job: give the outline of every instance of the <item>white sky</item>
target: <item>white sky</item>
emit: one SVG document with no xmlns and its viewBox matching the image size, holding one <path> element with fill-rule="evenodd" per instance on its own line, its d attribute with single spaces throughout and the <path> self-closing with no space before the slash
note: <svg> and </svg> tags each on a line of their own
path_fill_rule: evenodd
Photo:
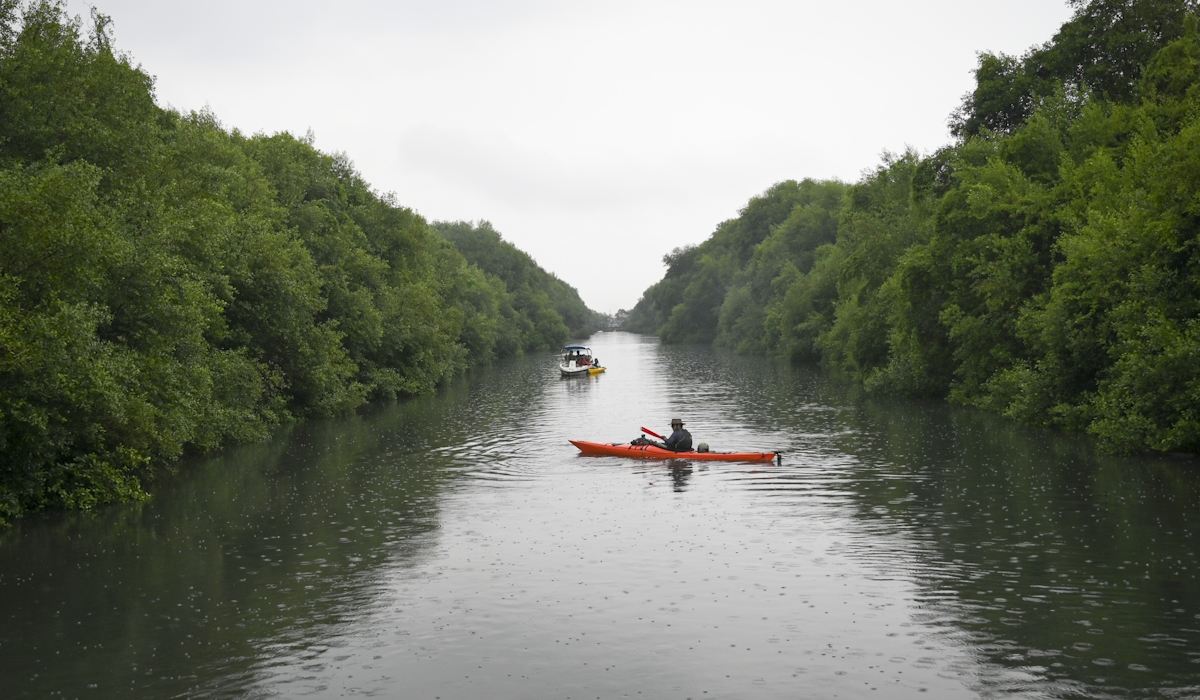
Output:
<svg viewBox="0 0 1200 700">
<path fill-rule="evenodd" d="M 603 312 L 632 307 L 645 288 L 662 277 L 661 255 L 679 245 L 701 242 L 751 198 L 778 181 L 805 177 L 855 180 L 887 150 L 931 151 L 949 141 L 946 118 L 970 88 L 978 50 L 1018 53 L 1049 39 L 1071 12 L 1063 0 L 676 1 L 466 0 L 229 1 L 95 0 L 95 7 L 114 19 L 115 44 L 156 77 L 159 102 L 185 111 L 210 107 L 226 127 L 249 132 L 315 132 L 317 148 L 347 153 L 368 182 L 432 220 L 489 220 L 510 241 L 579 290 L 588 306 Z M 87 16 L 89 3 L 69 0 L 70 12 Z"/>
</svg>

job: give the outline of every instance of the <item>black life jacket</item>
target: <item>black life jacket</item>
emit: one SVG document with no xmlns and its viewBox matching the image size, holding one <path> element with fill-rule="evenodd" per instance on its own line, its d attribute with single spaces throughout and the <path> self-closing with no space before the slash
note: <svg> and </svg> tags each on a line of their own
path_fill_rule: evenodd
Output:
<svg viewBox="0 0 1200 700">
<path fill-rule="evenodd" d="M 673 445 L 670 441 L 670 436 L 665 443 L 667 447 L 676 451 L 692 451 L 692 436 L 686 429 L 680 428 L 678 432 L 682 433 L 682 435 Z M 671 437 L 675 436 L 673 432 Z"/>
</svg>

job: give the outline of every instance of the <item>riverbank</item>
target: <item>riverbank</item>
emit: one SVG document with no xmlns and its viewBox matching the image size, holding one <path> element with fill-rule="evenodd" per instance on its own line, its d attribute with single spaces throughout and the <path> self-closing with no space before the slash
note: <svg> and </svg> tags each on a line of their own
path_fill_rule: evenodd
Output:
<svg viewBox="0 0 1200 700">
<path fill-rule="evenodd" d="M 349 414 L 370 400 L 428 393 L 466 368 L 535 349 L 555 349 L 573 332 L 589 332 L 600 316 L 585 307 L 574 289 L 518 255 L 516 270 L 535 282 L 513 289 L 469 261 L 423 218 L 365 182 L 345 155 L 320 153 L 310 136 L 246 134 L 224 128 L 212 112 L 182 113 L 157 106 L 152 77 L 113 45 L 107 18 L 99 14 L 87 36 L 59 4 L 38 0 L 0 17 L 0 180 L 3 245 L 0 272 L 0 523 L 43 509 L 89 509 L 103 504 L 147 497 L 143 484 L 187 455 L 265 438 L 276 425 L 309 418 Z"/>
<path fill-rule="evenodd" d="M 631 311 L 626 328 L 660 335 L 668 343 L 710 343 L 748 354 L 765 354 L 819 364 L 874 394 L 937 398 L 993 411 L 1030 424 L 1089 432 L 1113 452 L 1200 452 L 1200 323 L 1200 253 L 1195 245 L 1200 141 L 1200 45 L 1195 4 L 1125 3 L 1076 3 L 1077 13 L 1051 40 L 1019 57 L 981 53 L 975 88 L 950 120 L 955 140 L 933 154 L 885 154 L 881 164 L 854 184 L 810 180 L 781 182 L 755 198 L 699 246 L 678 248 L 663 259 L 669 269 Z"/>
</svg>

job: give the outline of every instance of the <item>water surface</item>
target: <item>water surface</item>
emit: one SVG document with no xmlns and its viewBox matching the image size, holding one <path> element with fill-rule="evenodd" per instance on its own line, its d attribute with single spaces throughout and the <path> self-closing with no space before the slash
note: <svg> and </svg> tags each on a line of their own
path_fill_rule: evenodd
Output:
<svg viewBox="0 0 1200 700">
<path fill-rule="evenodd" d="M 592 378 L 560 380 L 551 354 L 535 355 L 474 373 L 432 397 L 375 406 L 354 418 L 303 423 L 266 442 L 187 463 L 144 505 L 34 518 L 0 533 L 0 684 L 6 697 L 126 698 L 385 697 L 418 698 L 747 698 L 1200 697 L 1199 465 L 1190 458 L 1099 457 L 1085 438 L 1025 428 L 992 415 L 931 403 L 862 401 L 812 370 L 618 333 L 597 335 L 589 342 L 610 372 Z M 643 425 L 660 432 L 681 416 L 696 439 L 719 449 L 783 449 L 783 465 L 635 461 L 579 455 L 566 439 L 629 440 Z"/>
</svg>

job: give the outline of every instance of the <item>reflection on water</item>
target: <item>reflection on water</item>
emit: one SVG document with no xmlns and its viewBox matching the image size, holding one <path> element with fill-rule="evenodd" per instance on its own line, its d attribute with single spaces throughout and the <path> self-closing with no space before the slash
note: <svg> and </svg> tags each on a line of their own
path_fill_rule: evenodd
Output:
<svg viewBox="0 0 1200 700">
<path fill-rule="evenodd" d="M 86 515 L 47 515 L 0 533 L 0 683 L 7 697 L 339 697 L 356 694 L 419 698 L 662 697 L 1195 697 L 1200 694 L 1200 589 L 1196 577 L 1200 467 L 1192 458 L 1103 458 L 1079 438 L 1023 428 L 993 416 L 930 403 L 861 401 L 809 370 L 622 334 L 603 334 L 588 341 L 610 370 L 593 378 L 559 379 L 553 355 L 534 356 L 475 374 L 432 397 L 378 406 L 356 418 L 299 425 L 270 443 L 236 449 L 187 465 L 147 504 Z M 783 449 L 784 464 L 654 462 L 581 456 L 565 439 L 630 440 L 643 425 L 662 433 L 671 417 L 683 417 L 696 439 L 720 449 Z"/>
</svg>

